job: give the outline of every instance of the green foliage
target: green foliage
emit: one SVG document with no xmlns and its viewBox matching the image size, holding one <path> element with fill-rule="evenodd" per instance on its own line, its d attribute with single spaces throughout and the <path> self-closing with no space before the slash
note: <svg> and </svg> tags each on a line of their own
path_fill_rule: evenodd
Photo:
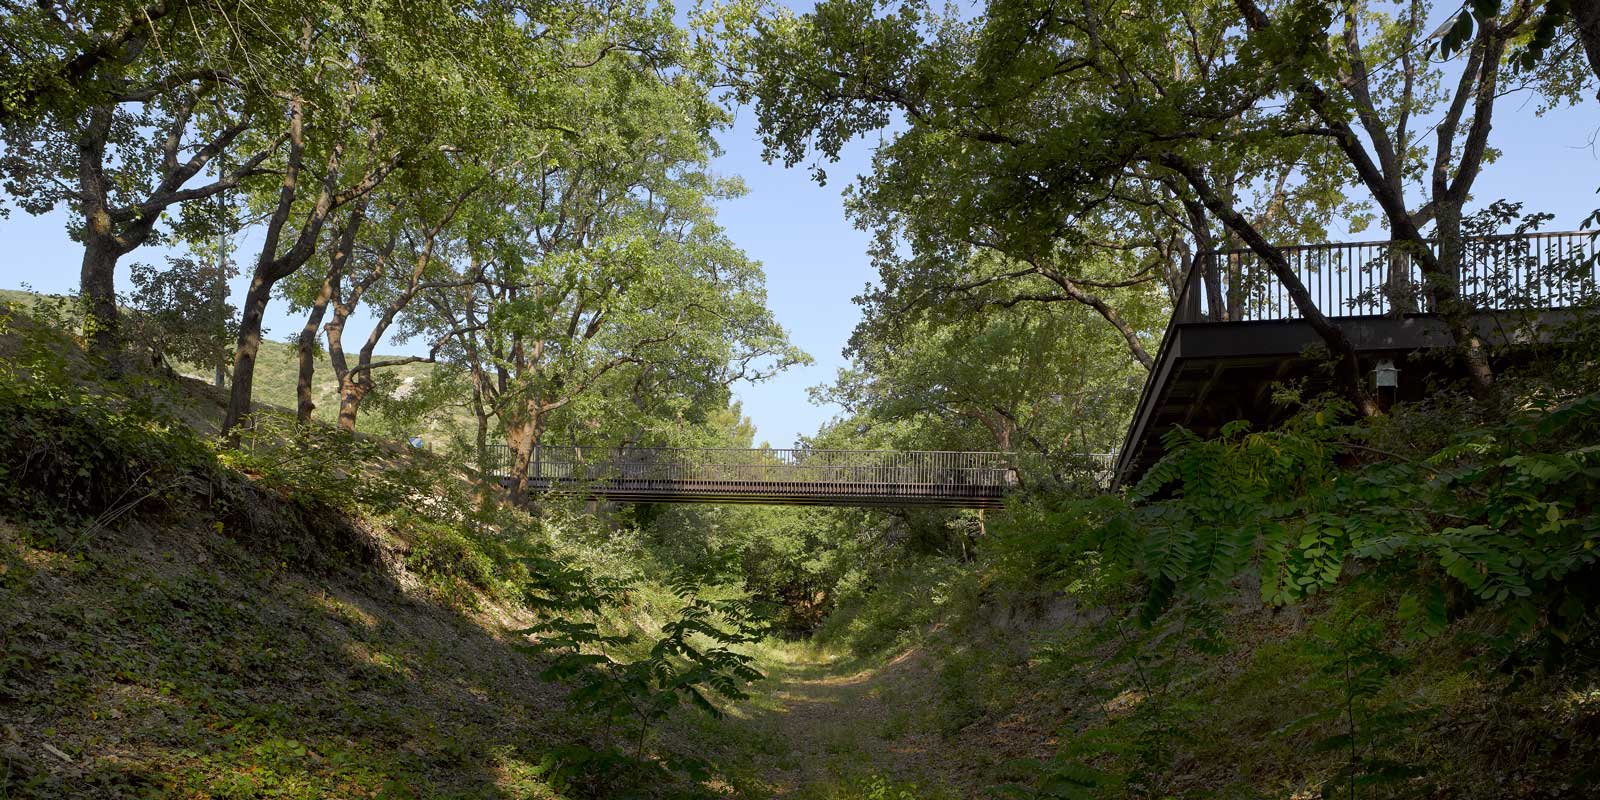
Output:
<svg viewBox="0 0 1600 800">
<path fill-rule="evenodd" d="M 1090 800 L 1114 795 L 1122 786 L 1122 781 L 1115 776 L 1091 767 L 1069 757 L 1059 756 L 1050 761 L 1022 760 L 1012 762 L 1009 768 L 1037 776 L 1030 784 L 1010 783 L 996 787 L 1002 796 L 1016 798 L 1059 798 L 1063 800 Z"/>
<path fill-rule="evenodd" d="M 986 552 L 998 580 L 1009 581 L 1023 587 L 1041 584 L 1056 587 L 1085 602 L 1108 601 L 1128 592 L 1124 579 L 1133 556 L 1126 549 L 1133 539 L 1121 530 L 1131 522 L 1121 513 L 1127 509 L 1123 499 L 1109 494 L 1090 498 L 1065 497 L 1042 493 L 1032 493 L 1020 496 L 992 526 L 993 537 Z M 1101 541 L 1114 542 L 1123 550 L 1106 559 L 1098 550 Z M 1051 535 L 1039 535 L 1039 531 L 1049 531 Z"/>
<path fill-rule="evenodd" d="M 1500 426 L 1457 433 L 1449 443 L 1419 457 L 1393 456 L 1349 470 L 1338 463 L 1350 454 L 1370 454 L 1371 429 L 1335 424 L 1332 410 L 1307 411 L 1282 430 L 1252 434 L 1235 425 L 1217 440 L 1201 441 L 1180 429 L 1167 437 L 1169 453 L 1133 491 L 1134 503 L 1101 527 L 1095 547 L 1107 563 L 1133 569 L 1146 580 L 1143 620 L 1148 624 L 1179 601 L 1203 604 L 1216 601 L 1243 572 L 1256 573 L 1264 601 L 1277 605 L 1303 599 L 1338 583 L 1351 559 L 1382 566 L 1411 565 L 1418 589 L 1402 603 L 1401 614 L 1419 633 L 1438 632 L 1444 623 L 1443 596 L 1462 593 L 1497 610 L 1509 635 L 1548 634 L 1563 639 L 1592 630 L 1593 618 L 1580 610 L 1584 580 L 1595 562 L 1600 523 L 1593 514 L 1593 498 L 1600 494 L 1600 398 L 1589 395 L 1552 407 L 1522 413 Z M 1544 608 L 1570 609 L 1544 616 Z"/>
<path fill-rule="evenodd" d="M 433 521 L 411 514 L 399 514 L 391 523 L 411 538 L 410 549 L 405 558 L 407 567 L 436 589 L 444 598 L 458 606 L 475 607 L 478 596 L 497 594 L 500 571 L 494 561 L 475 540 L 455 525 Z"/>
<path fill-rule="evenodd" d="M 658 562 L 708 583 L 737 582 L 752 598 L 776 609 L 775 627 L 791 636 L 809 635 L 836 606 L 840 586 L 866 559 L 871 546 L 862 541 L 862 531 L 876 524 L 872 516 L 857 509 L 797 508 L 736 506 L 679 506 L 660 508 L 644 527 L 650 551 Z"/>
<path fill-rule="evenodd" d="M 132 264 L 132 279 L 135 289 L 124 303 L 132 313 L 128 333 L 130 341 L 146 350 L 153 361 L 196 365 L 207 370 L 226 364 L 231 353 L 229 346 L 237 332 L 237 311 L 227 300 L 227 281 L 233 270 L 224 271 L 213 257 L 208 261 L 191 256 L 168 257 L 165 270 L 140 263 Z"/>
<path fill-rule="evenodd" d="M 931 797 L 942 797 L 942 794 L 930 794 L 926 788 L 918 785 L 894 780 L 881 775 L 873 775 L 855 778 L 836 786 L 829 787 L 828 791 L 815 794 L 815 800 L 927 800 Z M 806 800 L 811 800 L 812 795 L 808 795 Z"/>
<path fill-rule="evenodd" d="M 460 406 L 461 396 L 442 397 L 446 387 L 453 383 L 447 367 L 418 363 L 385 368 L 363 407 L 356 426 L 359 433 L 400 440 L 413 435 L 421 435 L 431 445 L 449 442 L 452 437 L 470 439 L 473 424 L 471 412 Z M 292 345 L 268 339 L 262 342 L 255 373 L 254 398 L 259 405 L 279 409 L 294 409 L 297 401 L 297 352 Z M 325 351 L 317 353 L 312 395 L 316 406 L 313 419 L 328 426 L 336 422 L 339 405 L 337 386 L 331 379 L 333 372 Z M 208 380 L 212 376 L 202 365 L 185 364 L 179 367 L 180 372 Z M 375 358 L 385 360 L 393 357 L 378 353 Z"/>
<path fill-rule="evenodd" d="M 1393 418 L 1347 425 L 1338 406 L 1309 406 L 1278 430 L 1258 432 L 1236 423 L 1210 441 L 1178 429 L 1168 436 L 1166 456 L 1126 498 L 1030 498 L 997 528 L 992 564 L 1020 585 L 1042 580 L 1083 602 L 1128 609 L 1133 626 L 1114 618 L 1100 623 L 1099 634 L 1048 648 L 1050 669 L 1119 668 L 1118 685 L 1139 699 L 1135 713 L 1068 739 L 1053 760 L 1014 766 L 1010 793 L 1023 797 L 1163 796 L 1175 749 L 1195 746 L 1178 738 L 1202 712 L 1190 699 L 1209 690 L 1193 675 L 1196 667 L 1231 651 L 1228 615 L 1246 604 L 1239 591 L 1257 585 L 1264 604 L 1316 615 L 1326 596 L 1333 605 L 1292 648 L 1295 662 L 1275 667 L 1303 682 L 1305 714 L 1276 722 L 1275 735 L 1330 762 L 1315 774 L 1325 796 L 1358 797 L 1406 794 L 1439 777 L 1418 764 L 1417 733 L 1437 707 L 1405 692 L 1401 679 L 1420 669 L 1409 649 L 1449 640 L 1475 641 L 1488 665 L 1547 674 L 1591 660 L 1597 629 L 1593 589 L 1600 530 L 1593 499 L 1600 496 L 1600 397 L 1590 394 L 1528 408 L 1501 419 L 1468 416 L 1446 404 L 1398 412 Z M 1470 615 L 1471 633 L 1453 626 Z"/>
<path fill-rule="evenodd" d="M 421 377 L 398 374 L 395 370 L 385 369 L 374 376 L 374 388 L 364 401 L 363 412 L 376 412 L 376 430 L 389 438 L 401 440 L 432 431 L 438 421 L 445 420 L 454 424 L 443 433 L 460 435 L 466 433 L 465 419 L 460 419 L 463 398 L 470 393 L 465 377 L 460 371 L 445 366 L 430 370 Z"/>
<path fill-rule="evenodd" d="M 517 632 L 531 639 L 522 649 L 549 660 L 542 677 L 570 684 L 569 707 L 600 724 L 597 745 L 572 744 L 553 751 L 546 761 L 552 781 L 589 797 L 707 797 L 703 784 L 712 776 L 715 765 L 703 758 L 652 747 L 651 733 L 670 715 L 686 705 L 717 718 L 722 714 L 713 697 L 728 701 L 745 699 L 745 686 L 762 678 L 749 656 L 733 648 L 760 640 L 765 629 L 746 601 L 708 599 L 697 595 L 698 586 L 685 582 L 674 587 L 678 608 L 653 636 L 636 631 L 613 633 L 606 630 L 631 604 L 625 581 L 594 576 L 588 570 L 537 557 L 531 564 L 526 600 L 541 616 L 541 623 Z"/>
<path fill-rule="evenodd" d="M 817 630 L 814 640 L 832 647 L 840 647 L 859 659 L 881 654 L 895 647 L 908 646 L 916 641 L 964 591 L 963 579 L 969 576 L 956 562 L 941 557 L 900 558 L 895 562 L 852 574 L 837 590 L 840 596 L 836 607 Z"/>
<path fill-rule="evenodd" d="M 1311 654 L 1318 667 L 1309 684 L 1328 698 L 1325 707 L 1280 729 L 1279 734 L 1293 733 L 1332 723 L 1332 732 L 1315 739 L 1314 749 L 1341 754 L 1344 764 L 1327 779 L 1322 796 L 1353 798 L 1367 796 L 1380 787 L 1391 787 L 1417 777 L 1420 771 L 1393 751 L 1427 713 L 1412 700 L 1385 698 L 1392 677 L 1406 669 L 1405 661 L 1391 651 L 1389 629 L 1372 608 L 1350 603 L 1316 624 L 1310 635 Z"/>
<path fill-rule="evenodd" d="M 812 390 L 817 398 L 840 404 L 852 416 L 836 427 L 857 429 L 859 438 L 879 437 L 884 445 L 913 449 L 952 449 L 1016 451 L 1026 456 L 1023 481 L 1058 484 L 1070 470 L 1070 458 L 1089 452 L 1105 453 L 1115 448 L 1144 375 L 1124 354 L 1125 343 L 1087 307 L 1051 306 L 985 307 L 996 298 L 985 295 L 949 299 L 937 308 L 907 312 L 898 301 L 879 299 L 853 333 L 850 348 L 852 367 L 841 371 L 833 385 Z M 983 265 L 986 271 L 1005 271 L 1014 264 Z"/>
<path fill-rule="evenodd" d="M 419 597 L 395 592 L 376 574 L 360 575 L 360 582 L 299 575 L 269 548 L 246 547 L 185 517 L 148 526 L 151 536 L 95 538 L 71 556 L 20 541 L 14 534 L 31 526 L 0 526 L 0 693 L 12 709 L 5 722 L 21 736 L 0 742 L 0 795 L 8 798 L 113 797 L 276 797 L 300 800 L 350 796 L 436 798 L 495 795 L 549 797 L 552 789 L 534 774 L 543 752 L 563 735 L 549 687 L 529 683 L 526 659 L 473 619 Z M 73 770 L 38 746 L 47 741 L 76 760 Z M 262 528 L 287 526 L 271 518 L 282 509 L 256 508 Z M 116 760 L 94 757 L 114 736 L 120 755 Z"/>
<path fill-rule="evenodd" d="M 116 524 L 135 510 L 150 511 L 179 504 L 177 498 L 212 486 L 217 460 L 210 446 L 159 401 L 159 388 L 130 377 L 121 387 L 126 393 L 108 392 L 74 382 L 56 348 L 71 345 L 32 338 L 18 361 L 0 361 L 0 507 L 0 513 L 37 522 L 66 538 L 61 544 L 80 543 L 96 531 Z"/>
<path fill-rule="evenodd" d="M 339 509 L 347 513 L 383 514 L 407 509 L 424 519 L 451 524 L 461 524 L 473 504 L 455 466 L 446 455 L 413 449 L 409 445 L 346 432 L 320 425 L 299 425 L 287 414 L 265 410 L 255 414 L 253 427 L 241 436 L 239 447 L 221 452 L 222 464 L 251 476 L 259 485 L 273 488 L 301 506 Z"/>
</svg>

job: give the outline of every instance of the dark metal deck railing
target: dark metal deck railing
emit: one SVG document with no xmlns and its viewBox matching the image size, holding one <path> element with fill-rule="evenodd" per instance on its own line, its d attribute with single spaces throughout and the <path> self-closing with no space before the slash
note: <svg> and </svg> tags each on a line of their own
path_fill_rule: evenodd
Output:
<svg viewBox="0 0 1600 800">
<path fill-rule="evenodd" d="M 1460 290 L 1472 307 L 1488 310 L 1565 307 L 1595 288 L 1599 263 L 1595 232 L 1561 232 L 1469 237 L 1462 242 Z M 1280 250 L 1321 311 L 1330 317 L 1387 315 L 1393 313 L 1431 313 L 1430 304 L 1413 250 L 1408 243 L 1378 241 L 1281 247 Z M 1241 249 L 1202 254 L 1184 284 L 1174 313 L 1179 323 L 1231 321 L 1291 320 L 1303 317 L 1280 279 L 1253 250 Z M 1203 268 L 1216 265 L 1216 286 L 1206 285 Z M 1437 256 L 1439 243 L 1428 239 L 1427 246 Z"/>
<path fill-rule="evenodd" d="M 1017 454 L 1001 452 L 784 449 L 547 446 L 536 447 L 528 468 L 528 486 L 535 491 L 577 492 L 620 499 L 668 501 L 785 502 L 886 505 L 906 504 L 997 507 L 1004 495 L 1020 486 L 1023 474 Z M 1067 469 L 1101 485 L 1109 482 L 1116 454 L 1088 454 L 1071 459 Z M 508 483 L 514 475 L 514 453 L 504 445 L 490 446 L 490 474 Z"/>
</svg>

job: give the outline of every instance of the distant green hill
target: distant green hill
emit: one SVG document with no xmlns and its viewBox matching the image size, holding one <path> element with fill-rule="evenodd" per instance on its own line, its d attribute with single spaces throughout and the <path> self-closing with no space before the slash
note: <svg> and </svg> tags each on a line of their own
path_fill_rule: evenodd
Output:
<svg viewBox="0 0 1600 800">
<path fill-rule="evenodd" d="M 429 417 L 415 429 L 401 421 L 387 418 L 369 403 L 364 406 L 358 420 L 358 429 L 366 433 L 396 437 L 419 435 L 435 447 L 443 446 L 453 434 L 469 435 L 474 426 L 472 415 L 463 398 L 461 405 L 443 409 Z M 253 394 L 255 402 L 291 410 L 297 406 L 298 357 L 295 347 L 285 342 L 264 340 L 258 357 Z M 319 353 L 314 382 L 317 419 L 331 425 L 336 421 L 338 409 L 337 380 L 325 353 Z M 405 387 L 419 386 L 433 375 L 437 364 L 415 363 L 388 368 L 379 372 L 383 379 Z M 0 289 L 0 303 L 8 303 L 31 309 L 35 308 L 45 296 L 34 292 Z M 194 365 L 180 364 L 175 367 L 181 375 L 208 383 L 214 382 L 214 370 Z"/>
<path fill-rule="evenodd" d="M 282 342 L 264 340 L 257 362 L 254 392 L 256 401 L 291 409 L 297 406 L 298 356 L 295 346 Z M 370 402 L 364 406 L 358 420 L 358 428 L 364 432 L 397 436 L 419 435 L 439 446 L 455 431 L 466 432 L 473 428 L 471 413 L 465 406 L 463 397 L 463 405 L 445 409 L 429 418 L 420 430 L 398 430 L 396 422 L 385 418 Z M 319 353 L 314 381 L 315 417 L 332 425 L 336 421 L 338 410 L 337 379 L 325 353 Z M 388 368 L 379 372 L 383 380 L 392 381 L 402 387 L 402 393 L 429 380 L 438 366 L 426 363 L 415 363 Z M 186 368 L 179 371 L 194 378 L 211 381 L 215 375 L 196 369 L 191 371 Z"/>
</svg>

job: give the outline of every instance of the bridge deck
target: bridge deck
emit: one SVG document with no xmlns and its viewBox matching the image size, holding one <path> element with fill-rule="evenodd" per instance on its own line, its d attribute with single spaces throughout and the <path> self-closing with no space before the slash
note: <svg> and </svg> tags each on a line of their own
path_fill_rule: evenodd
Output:
<svg viewBox="0 0 1600 800">
<path fill-rule="evenodd" d="M 952 487 L 936 484 L 894 484 L 781 481 L 685 481 L 613 479 L 593 484 L 559 481 L 530 479 L 530 490 L 537 492 L 577 493 L 623 502 L 845 506 L 864 507 L 916 507 L 1003 508 L 1005 490 L 1000 487 Z"/>
<path fill-rule="evenodd" d="M 688 448 L 536 447 L 527 467 L 528 491 L 576 494 L 626 502 L 815 505 L 878 507 L 913 507 L 1002 508 L 1006 493 L 1019 486 L 1013 454 L 991 452 Z M 515 486 L 515 461 L 509 448 L 499 447 L 494 460 L 494 472 L 508 486 Z"/>
</svg>

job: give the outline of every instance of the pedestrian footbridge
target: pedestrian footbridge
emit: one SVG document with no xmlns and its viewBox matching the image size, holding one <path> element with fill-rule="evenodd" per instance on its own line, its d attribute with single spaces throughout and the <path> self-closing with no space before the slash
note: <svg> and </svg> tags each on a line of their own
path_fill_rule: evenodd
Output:
<svg viewBox="0 0 1600 800">
<path fill-rule="evenodd" d="M 578 494 L 625 502 L 859 506 L 864 507 L 911 507 L 1002 508 L 1006 495 L 1021 486 L 1015 454 L 1002 452 L 704 448 L 539 446 L 533 450 L 523 471 L 511 449 L 500 445 L 491 455 L 492 471 L 508 488 L 534 493 Z M 1109 481 L 1113 455 L 1085 456 L 1081 471 L 1097 482 Z"/>
</svg>

